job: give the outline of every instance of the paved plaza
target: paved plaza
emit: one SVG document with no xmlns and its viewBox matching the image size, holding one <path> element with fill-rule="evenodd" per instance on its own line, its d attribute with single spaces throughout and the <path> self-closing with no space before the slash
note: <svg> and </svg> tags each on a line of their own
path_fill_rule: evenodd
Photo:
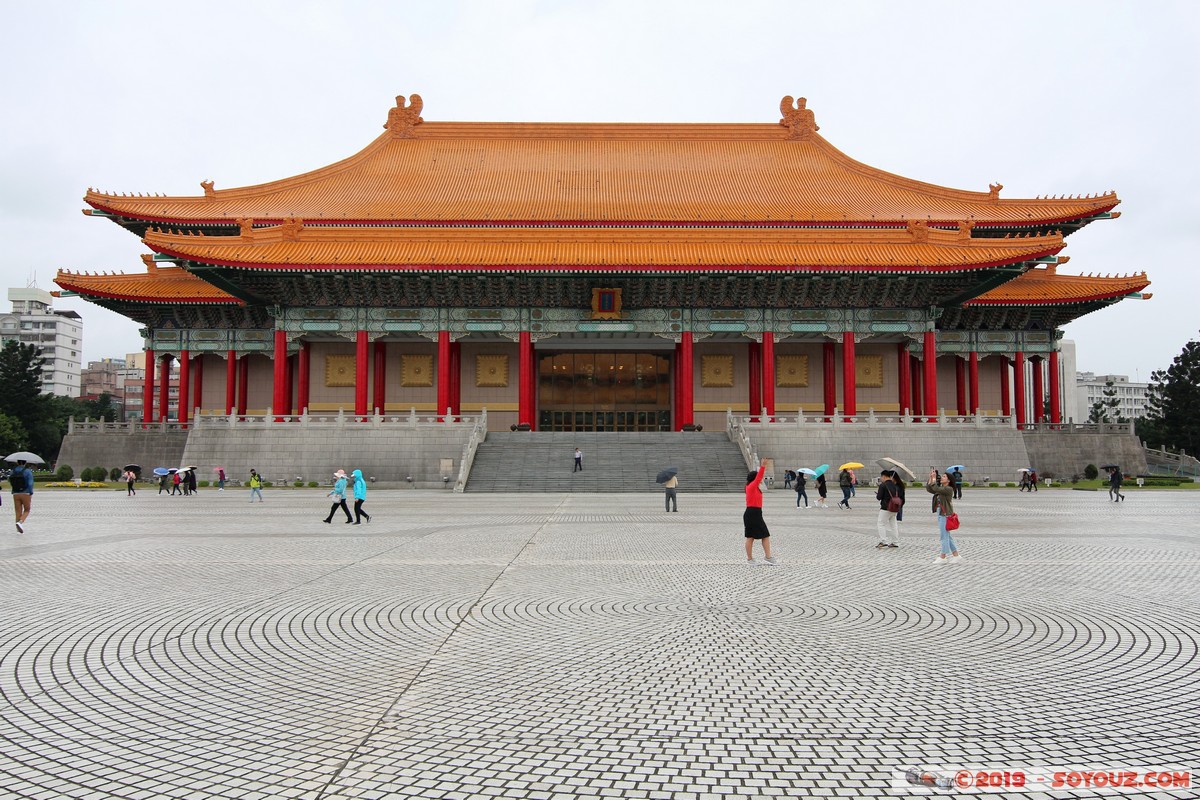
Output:
<svg viewBox="0 0 1200 800">
<path fill-rule="evenodd" d="M 39 490 L 25 536 L 0 526 L 0 690 L 0 797 L 45 800 L 501 798 L 702 798 L 955 796 L 967 792 L 910 787 L 901 776 L 906 767 L 961 767 L 969 769 L 1200 767 L 1200 493 L 1131 491 L 1125 504 L 1108 503 L 1104 492 L 969 490 L 960 504 L 962 565 L 934 566 L 937 532 L 924 492 L 911 489 L 900 549 L 876 551 L 875 502 L 861 495 L 852 511 L 795 509 L 793 492 L 769 492 L 765 511 L 780 566 L 749 567 L 742 558 L 741 494 L 688 496 L 683 475 L 679 513 L 664 513 L 661 495 L 495 495 L 379 490 L 369 496 L 370 525 L 321 524 L 328 503 L 321 490 L 267 491 L 265 504 L 249 504 L 244 490 L 205 490 L 196 498 Z M 1044 789 L 989 795 L 1033 798 L 1105 796 L 1093 788 Z M 1124 796 L 1195 798 L 1200 789 L 1142 789 Z"/>
</svg>

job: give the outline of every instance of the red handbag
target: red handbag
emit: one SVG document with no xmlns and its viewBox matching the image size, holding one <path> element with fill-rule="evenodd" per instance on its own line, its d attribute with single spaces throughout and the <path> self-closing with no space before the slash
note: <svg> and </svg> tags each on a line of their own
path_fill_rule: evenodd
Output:
<svg viewBox="0 0 1200 800">
<path fill-rule="evenodd" d="M 946 517 L 945 527 L 947 531 L 952 531 L 958 529 L 960 526 L 960 521 L 957 513 L 952 513 Z"/>
</svg>

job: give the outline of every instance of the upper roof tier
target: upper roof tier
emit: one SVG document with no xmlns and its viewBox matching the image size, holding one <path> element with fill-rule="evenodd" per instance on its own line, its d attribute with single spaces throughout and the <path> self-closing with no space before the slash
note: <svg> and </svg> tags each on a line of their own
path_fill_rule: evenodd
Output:
<svg viewBox="0 0 1200 800">
<path fill-rule="evenodd" d="M 811 111 L 787 96 L 781 106 L 785 117 L 775 124 L 603 124 L 423 122 L 420 97 L 413 95 L 411 105 L 398 98 L 382 134 L 354 156 L 312 172 L 256 186 L 224 189 L 203 181 L 204 195 L 179 197 L 110 194 L 89 189 L 84 202 L 121 220 L 189 226 L 233 225 L 240 217 L 271 223 L 295 216 L 308 224 L 675 225 L 902 225 L 914 219 L 945 227 L 967 220 L 979 227 L 1021 228 L 1076 223 L 1110 211 L 1120 202 L 1114 192 L 1085 197 L 1001 200 L 999 183 L 982 192 L 953 189 L 901 177 L 853 160 L 821 137 Z"/>
<path fill-rule="evenodd" d="M 576 228 L 308 227 L 292 219 L 283 225 L 256 229 L 245 228 L 241 236 L 210 236 L 150 231 L 143 241 L 156 252 L 188 261 L 257 270 L 316 271 L 386 270 L 455 271 L 564 271 L 592 273 L 635 270 L 692 272 L 760 270 L 924 273 L 975 270 L 1032 261 L 1057 254 L 1065 246 L 1061 234 L 972 239 L 968 225 L 954 232 L 934 229 L 916 221 L 906 229 L 872 228 L 857 230 L 792 228 L 746 229 L 693 227 L 664 230 L 641 228 Z"/>
</svg>

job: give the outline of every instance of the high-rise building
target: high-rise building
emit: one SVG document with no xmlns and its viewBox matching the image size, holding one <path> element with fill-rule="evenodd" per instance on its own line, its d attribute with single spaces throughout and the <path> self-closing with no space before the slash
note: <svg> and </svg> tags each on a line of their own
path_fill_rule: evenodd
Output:
<svg viewBox="0 0 1200 800">
<path fill-rule="evenodd" d="M 1146 416 L 1147 410 L 1149 384 L 1132 381 L 1125 375 L 1097 375 L 1091 372 L 1076 372 L 1076 421 L 1087 422 L 1094 404 L 1106 398 L 1105 391 L 1113 391 L 1112 395 L 1118 402 L 1115 411 L 1115 416 L 1127 420 L 1133 420 Z M 1114 415 L 1110 413 L 1109 421 L 1116 422 Z"/>
<path fill-rule="evenodd" d="M 46 360 L 42 372 L 42 389 L 46 393 L 78 398 L 81 392 L 81 371 L 83 340 L 83 322 L 78 312 L 54 310 L 51 305 L 53 298 L 50 292 L 34 287 L 8 289 L 8 298 L 12 304 L 11 313 L 0 315 L 0 340 L 14 339 L 22 343 L 34 345 Z"/>
</svg>

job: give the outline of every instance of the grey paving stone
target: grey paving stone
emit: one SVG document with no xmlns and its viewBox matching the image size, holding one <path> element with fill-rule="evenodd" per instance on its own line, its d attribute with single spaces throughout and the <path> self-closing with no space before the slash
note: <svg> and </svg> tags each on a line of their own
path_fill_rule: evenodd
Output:
<svg viewBox="0 0 1200 800">
<path fill-rule="evenodd" d="M 936 527 L 919 490 L 911 492 L 899 550 L 875 551 L 875 511 L 862 495 L 853 511 L 795 509 L 792 492 L 768 492 L 765 513 L 780 567 L 745 566 L 738 495 L 681 495 L 680 514 L 662 515 L 659 495 L 463 495 L 434 491 L 372 491 L 367 526 L 326 526 L 324 491 L 268 491 L 261 506 L 237 490 L 186 497 L 39 491 L 26 535 L 0 534 L 0 795 L 50 800 L 151 797 L 346 800 L 388 797 L 908 797 L 893 777 L 907 766 L 1191 766 L 1199 750 L 1200 496 L 1142 492 L 1118 506 L 1097 493 L 969 491 L 960 505 L 963 565 L 935 566 Z M 1017 796 L 1060 798 L 1093 796 L 1075 789 Z M 1193 788 L 1158 792 L 1153 797 L 1193 797 Z"/>
</svg>

